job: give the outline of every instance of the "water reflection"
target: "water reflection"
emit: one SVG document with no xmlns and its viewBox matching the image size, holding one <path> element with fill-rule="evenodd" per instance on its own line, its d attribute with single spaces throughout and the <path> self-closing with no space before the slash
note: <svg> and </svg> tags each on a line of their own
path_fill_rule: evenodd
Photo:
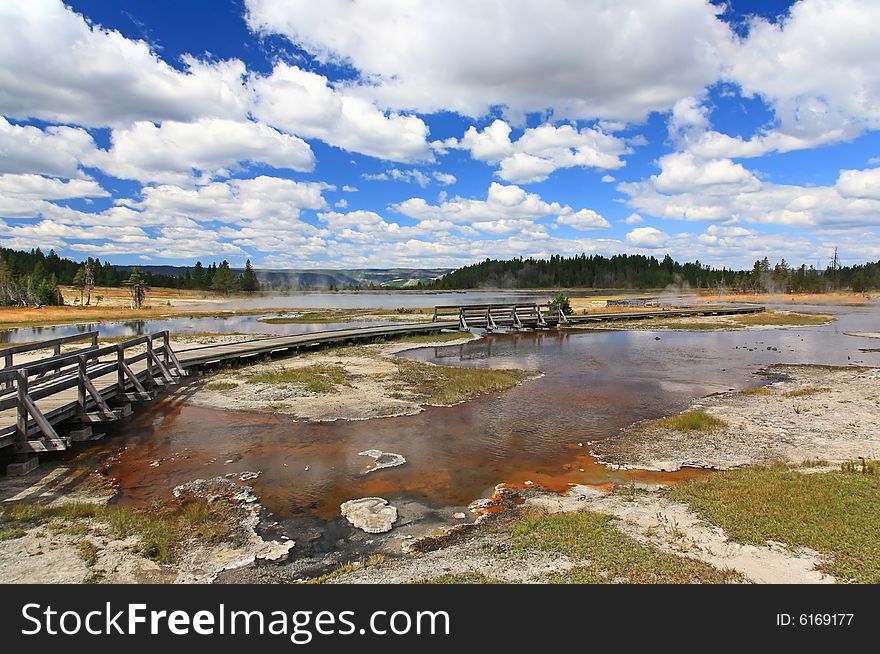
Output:
<svg viewBox="0 0 880 654">
<path fill-rule="evenodd" d="M 578 444 L 607 438 L 632 422 L 683 410 L 696 396 L 761 383 L 755 372 L 770 363 L 880 364 L 880 353 L 858 352 L 868 339 L 846 336 L 847 331 L 876 331 L 876 311 L 844 310 L 835 324 L 805 329 L 696 332 L 557 331 L 495 335 L 469 344 L 411 351 L 407 356 L 437 363 L 484 367 L 514 366 L 544 371 L 544 376 L 503 393 L 449 408 L 431 408 L 415 416 L 348 422 L 313 423 L 298 422 L 270 414 L 220 411 L 187 406 L 172 399 L 139 414 L 122 430 L 123 439 L 112 439 L 104 446 L 109 453 L 123 442 L 126 448 L 109 472 L 119 479 L 121 502 L 145 502 L 168 493 L 177 484 L 197 478 L 251 470 L 264 473 L 252 483 L 269 508 L 283 516 L 305 513 L 326 517 L 337 516 L 340 502 L 357 497 L 415 498 L 442 505 L 462 505 L 488 491 L 495 483 L 532 481 L 563 490 L 568 483 L 599 483 L 632 479 L 665 479 L 662 474 L 615 471 L 596 464 Z M 363 476 L 365 460 L 356 453 L 373 448 L 404 455 L 407 465 Z"/>
</svg>

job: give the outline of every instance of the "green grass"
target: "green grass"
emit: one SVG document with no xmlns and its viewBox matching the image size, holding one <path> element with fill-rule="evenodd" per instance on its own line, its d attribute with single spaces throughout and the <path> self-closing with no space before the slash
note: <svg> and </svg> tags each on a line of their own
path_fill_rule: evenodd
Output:
<svg viewBox="0 0 880 654">
<path fill-rule="evenodd" d="M 739 582 L 743 580 L 742 576 L 732 571 L 718 569 L 698 560 L 665 552 L 655 547 L 640 543 L 620 531 L 615 525 L 612 516 L 584 511 L 576 513 L 560 513 L 527 518 L 515 523 L 511 528 L 514 549 L 523 552 L 534 550 L 557 553 L 589 562 L 562 573 L 554 574 L 549 580 L 556 583 L 719 583 Z"/>
<path fill-rule="evenodd" d="M 339 386 L 349 386 L 348 376 L 344 367 L 334 364 L 316 364 L 297 368 L 287 369 L 275 372 L 261 373 L 248 377 L 247 382 L 281 385 L 290 384 L 302 386 L 306 390 L 313 393 L 332 393 L 337 391 Z"/>
<path fill-rule="evenodd" d="M 93 566 L 97 559 L 98 549 L 91 541 L 84 540 L 79 542 L 78 547 L 79 554 L 87 566 L 89 567 Z"/>
<path fill-rule="evenodd" d="M 425 363 L 406 359 L 398 359 L 396 363 L 398 368 L 397 383 L 392 390 L 406 392 L 429 404 L 450 405 L 473 398 L 485 393 L 502 391 L 510 388 L 522 381 L 533 377 L 536 373 L 517 369 L 506 369 L 462 368 L 430 365 Z"/>
<path fill-rule="evenodd" d="M 216 391 L 223 391 L 232 389 L 237 388 L 238 384 L 231 382 L 214 382 L 206 385 L 207 390 Z"/>
<path fill-rule="evenodd" d="M 722 419 L 717 418 L 704 411 L 692 410 L 676 415 L 663 418 L 656 421 L 657 425 L 669 429 L 684 432 L 709 432 L 728 427 L 728 423 Z"/>
<path fill-rule="evenodd" d="M 474 338 L 473 335 L 467 332 L 439 332 L 441 333 L 421 334 L 416 334 L 399 338 L 397 342 L 414 343 L 428 343 L 454 341 Z"/>
<path fill-rule="evenodd" d="M 431 578 L 420 580 L 414 583 L 424 585 L 456 585 L 501 584 L 505 582 L 490 579 L 481 573 L 477 572 L 466 573 L 456 574 L 450 573 L 444 574 Z"/>
<path fill-rule="evenodd" d="M 742 390 L 741 392 L 743 395 L 758 396 L 769 396 L 775 394 L 773 390 L 765 386 L 759 386 L 755 387 L 749 387 Z"/>
<path fill-rule="evenodd" d="M 736 542 L 760 545 L 771 539 L 794 547 L 808 547 L 832 557 L 820 568 L 841 580 L 865 583 L 880 583 L 880 476 L 876 475 L 877 461 L 868 461 L 864 468 L 875 470 L 874 474 L 861 474 L 861 464 L 852 465 L 853 472 L 799 473 L 785 466 L 753 467 L 717 473 L 704 479 L 674 486 L 666 492 L 672 499 L 687 503 L 705 520 L 724 529 L 729 537 Z"/>
<path fill-rule="evenodd" d="M 362 315 L 369 315 L 374 312 L 359 310 L 335 310 L 333 311 L 315 311 L 307 312 L 292 316 L 283 316 L 268 318 L 261 318 L 259 322 L 270 324 L 291 324 L 314 323 L 324 323 L 345 322 Z"/>
<path fill-rule="evenodd" d="M 312 585 L 319 585 L 324 584 L 342 575 L 369 567 L 382 564 L 385 560 L 384 555 L 378 554 L 370 557 L 364 560 L 346 563 L 339 566 L 333 570 L 317 577 L 310 578 L 298 583 L 302 583 Z"/>
<path fill-rule="evenodd" d="M 0 541 L 6 541 L 15 539 L 23 537 L 27 534 L 26 530 L 18 526 L 11 527 L 0 529 Z"/>
<path fill-rule="evenodd" d="M 834 319 L 833 316 L 824 314 L 807 314 L 803 313 L 772 311 L 766 311 L 757 313 L 732 316 L 732 321 L 743 326 L 812 326 L 825 324 Z"/>
<path fill-rule="evenodd" d="M 784 396 L 789 398 L 809 396 L 820 393 L 831 392 L 832 389 L 827 387 L 805 387 L 807 388 L 797 389 L 785 392 Z"/>
<path fill-rule="evenodd" d="M 45 524 L 52 522 L 91 519 L 107 524 L 116 537 L 123 538 L 134 535 L 140 537 L 143 556 L 162 563 L 170 563 L 176 561 L 186 543 L 192 541 L 212 545 L 232 539 L 238 533 L 238 521 L 234 509 L 224 501 L 209 504 L 200 499 L 183 505 L 175 505 L 158 502 L 143 508 L 116 507 L 84 502 L 73 502 L 57 505 L 15 504 L 0 508 L 0 517 L 6 521 L 16 523 Z"/>
<path fill-rule="evenodd" d="M 880 462 L 869 460 L 861 459 L 857 461 L 848 461 L 841 464 L 840 468 L 842 473 L 854 473 L 870 475 L 877 475 L 880 470 Z"/>
</svg>

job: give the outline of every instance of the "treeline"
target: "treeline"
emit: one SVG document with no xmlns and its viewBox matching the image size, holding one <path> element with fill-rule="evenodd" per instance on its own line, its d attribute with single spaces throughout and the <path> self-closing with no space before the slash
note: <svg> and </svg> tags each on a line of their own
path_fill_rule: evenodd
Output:
<svg viewBox="0 0 880 654">
<path fill-rule="evenodd" d="M 125 285 L 132 272 L 131 267 L 118 267 L 91 257 L 81 262 L 59 257 L 53 249 L 46 255 L 38 248 L 28 252 L 0 248 L 0 305 L 35 306 L 64 304 L 59 286 L 72 286 L 77 288 L 81 301 L 90 302 L 92 288 L 97 287 L 119 287 Z M 212 291 L 227 293 L 236 291 L 253 292 L 260 290 L 260 284 L 249 259 L 243 272 L 239 274 L 232 271 L 228 262 L 224 260 L 220 264 L 212 263 L 206 267 L 199 261 L 191 268 L 187 268 L 178 276 L 139 271 L 145 288 L 158 287 Z"/>
<path fill-rule="evenodd" d="M 661 261 L 652 256 L 620 254 L 609 257 L 583 254 L 569 258 L 556 255 L 546 259 L 522 258 L 507 260 L 486 260 L 454 271 L 432 282 L 418 285 L 423 289 L 528 288 L 605 288 L 654 289 L 670 287 L 712 288 L 743 292 L 822 292 L 841 289 L 860 291 L 880 288 L 880 262 L 848 267 L 834 265 L 823 271 L 810 267 L 791 268 L 784 259 L 773 267 L 767 258 L 755 262 L 751 271 L 711 267 L 698 262 L 678 263 L 667 254 Z"/>
</svg>

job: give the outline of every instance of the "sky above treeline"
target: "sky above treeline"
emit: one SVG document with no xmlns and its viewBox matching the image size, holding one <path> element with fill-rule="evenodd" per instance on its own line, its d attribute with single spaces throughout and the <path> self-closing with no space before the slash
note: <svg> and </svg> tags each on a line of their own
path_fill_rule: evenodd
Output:
<svg viewBox="0 0 880 654">
<path fill-rule="evenodd" d="M 129 0 L 0 0 L 0 245 L 20 249 L 41 248 L 79 259 L 92 255 L 116 263 L 190 264 L 226 259 L 238 267 L 249 257 L 260 268 L 337 268 L 457 266 L 484 259 L 577 254 L 640 253 L 745 269 L 762 257 L 825 268 L 836 246 L 845 265 L 880 258 L 880 3 L 875 0 L 727 1 L 685 0 L 467 1 Z"/>
</svg>

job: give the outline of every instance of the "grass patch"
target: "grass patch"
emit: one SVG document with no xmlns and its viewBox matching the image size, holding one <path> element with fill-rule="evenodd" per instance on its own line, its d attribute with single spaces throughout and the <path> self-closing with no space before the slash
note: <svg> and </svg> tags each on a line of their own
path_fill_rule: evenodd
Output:
<svg viewBox="0 0 880 654">
<path fill-rule="evenodd" d="M 656 421 L 656 424 L 667 429 L 684 432 L 710 432 L 728 427 L 728 423 L 722 419 L 717 418 L 704 411 L 695 410 L 691 410 L 677 415 L 663 418 Z"/>
<path fill-rule="evenodd" d="M 878 470 L 880 470 L 880 462 L 864 459 L 860 459 L 857 461 L 848 461 L 841 464 L 841 472 L 851 474 L 878 475 Z"/>
<path fill-rule="evenodd" d="M 287 316 L 282 316 L 260 319 L 259 322 L 270 324 L 291 324 L 314 323 L 325 323 L 344 322 L 363 315 L 369 315 L 374 312 L 368 311 L 346 310 L 337 310 L 333 311 L 313 311 Z"/>
<path fill-rule="evenodd" d="M 408 392 L 428 404 L 451 405 L 490 392 L 499 392 L 510 388 L 522 381 L 532 377 L 536 374 L 530 371 L 515 369 L 503 369 L 465 368 L 438 366 L 406 359 L 396 359 L 398 369 L 397 384 L 391 389 L 398 392 Z"/>
<path fill-rule="evenodd" d="M 536 550 L 560 553 L 572 558 L 589 560 L 590 563 L 552 576 L 551 581 L 558 583 L 712 583 L 738 582 L 743 580 L 742 576 L 732 571 L 718 569 L 698 560 L 665 552 L 655 547 L 640 543 L 620 531 L 614 524 L 614 517 L 585 511 L 577 513 L 560 513 L 527 518 L 514 524 L 511 529 L 514 540 L 513 547 L 519 551 Z"/>
<path fill-rule="evenodd" d="M 385 560 L 384 555 L 378 554 L 371 556 L 365 560 L 351 562 L 343 564 L 331 571 L 325 574 L 299 582 L 297 582 L 312 585 L 317 585 L 324 584 L 342 575 L 369 567 L 382 564 Z"/>
<path fill-rule="evenodd" d="M 775 394 L 773 390 L 765 386 L 758 386 L 754 387 L 749 387 L 742 390 L 741 394 L 745 395 L 754 396 L 769 396 Z"/>
<path fill-rule="evenodd" d="M 27 534 L 26 530 L 18 526 L 11 527 L 0 529 L 0 541 L 5 541 L 17 539 L 23 537 Z"/>
<path fill-rule="evenodd" d="M 423 334 L 416 334 L 399 338 L 397 342 L 412 343 L 428 343 L 453 341 L 474 338 L 474 335 L 467 332 L 439 332 L 441 333 Z"/>
<path fill-rule="evenodd" d="M 470 572 L 466 573 L 456 574 L 449 573 L 430 578 L 417 581 L 414 583 L 422 585 L 466 585 L 489 584 L 502 584 L 503 582 L 487 578 L 486 576 L 479 572 Z"/>
<path fill-rule="evenodd" d="M 78 543 L 78 550 L 81 557 L 88 567 L 92 567 L 96 561 L 98 552 L 98 549 L 91 541 L 83 540 Z"/>
<path fill-rule="evenodd" d="M 669 498 L 688 503 L 703 519 L 723 528 L 733 541 L 761 545 L 770 540 L 782 542 L 794 548 L 804 546 L 828 555 L 831 559 L 819 568 L 841 580 L 880 584 L 880 475 L 860 473 L 861 464 L 855 464 L 851 472 L 837 471 L 805 474 L 794 471 L 785 466 L 753 467 L 716 473 L 704 479 L 675 486 L 667 491 Z M 876 470 L 877 461 L 869 461 L 865 465 Z"/>
<path fill-rule="evenodd" d="M 297 368 L 287 369 L 275 372 L 270 372 L 253 375 L 247 379 L 247 383 L 284 384 L 300 385 L 306 390 L 313 393 L 332 393 L 337 391 L 339 386 L 350 386 L 347 373 L 344 367 L 334 364 L 316 364 Z"/>
<path fill-rule="evenodd" d="M 216 382 L 207 384 L 206 389 L 212 391 L 223 391 L 232 389 L 237 388 L 238 384 L 231 382 Z"/>
<path fill-rule="evenodd" d="M 833 320 L 833 316 L 825 314 L 812 314 L 778 311 L 765 311 L 757 313 L 738 315 L 731 318 L 732 321 L 740 325 L 747 326 L 813 326 L 825 324 Z"/>
<path fill-rule="evenodd" d="M 792 390 L 783 393 L 784 396 L 789 398 L 809 396 L 820 393 L 831 392 L 832 389 L 827 387 L 807 387 L 805 388 Z"/>
<path fill-rule="evenodd" d="M 234 508 L 222 501 L 208 504 L 206 500 L 199 499 L 185 504 L 168 504 L 156 502 L 148 507 L 138 508 L 116 507 L 84 502 L 73 502 L 57 505 L 16 504 L 2 507 L 0 514 L 4 520 L 12 522 L 46 524 L 50 522 L 91 519 L 106 523 L 115 537 L 123 538 L 134 535 L 141 538 L 143 556 L 161 563 L 171 563 L 176 561 L 186 543 L 192 541 L 212 545 L 232 539 L 238 533 L 238 521 Z"/>
</svg>

